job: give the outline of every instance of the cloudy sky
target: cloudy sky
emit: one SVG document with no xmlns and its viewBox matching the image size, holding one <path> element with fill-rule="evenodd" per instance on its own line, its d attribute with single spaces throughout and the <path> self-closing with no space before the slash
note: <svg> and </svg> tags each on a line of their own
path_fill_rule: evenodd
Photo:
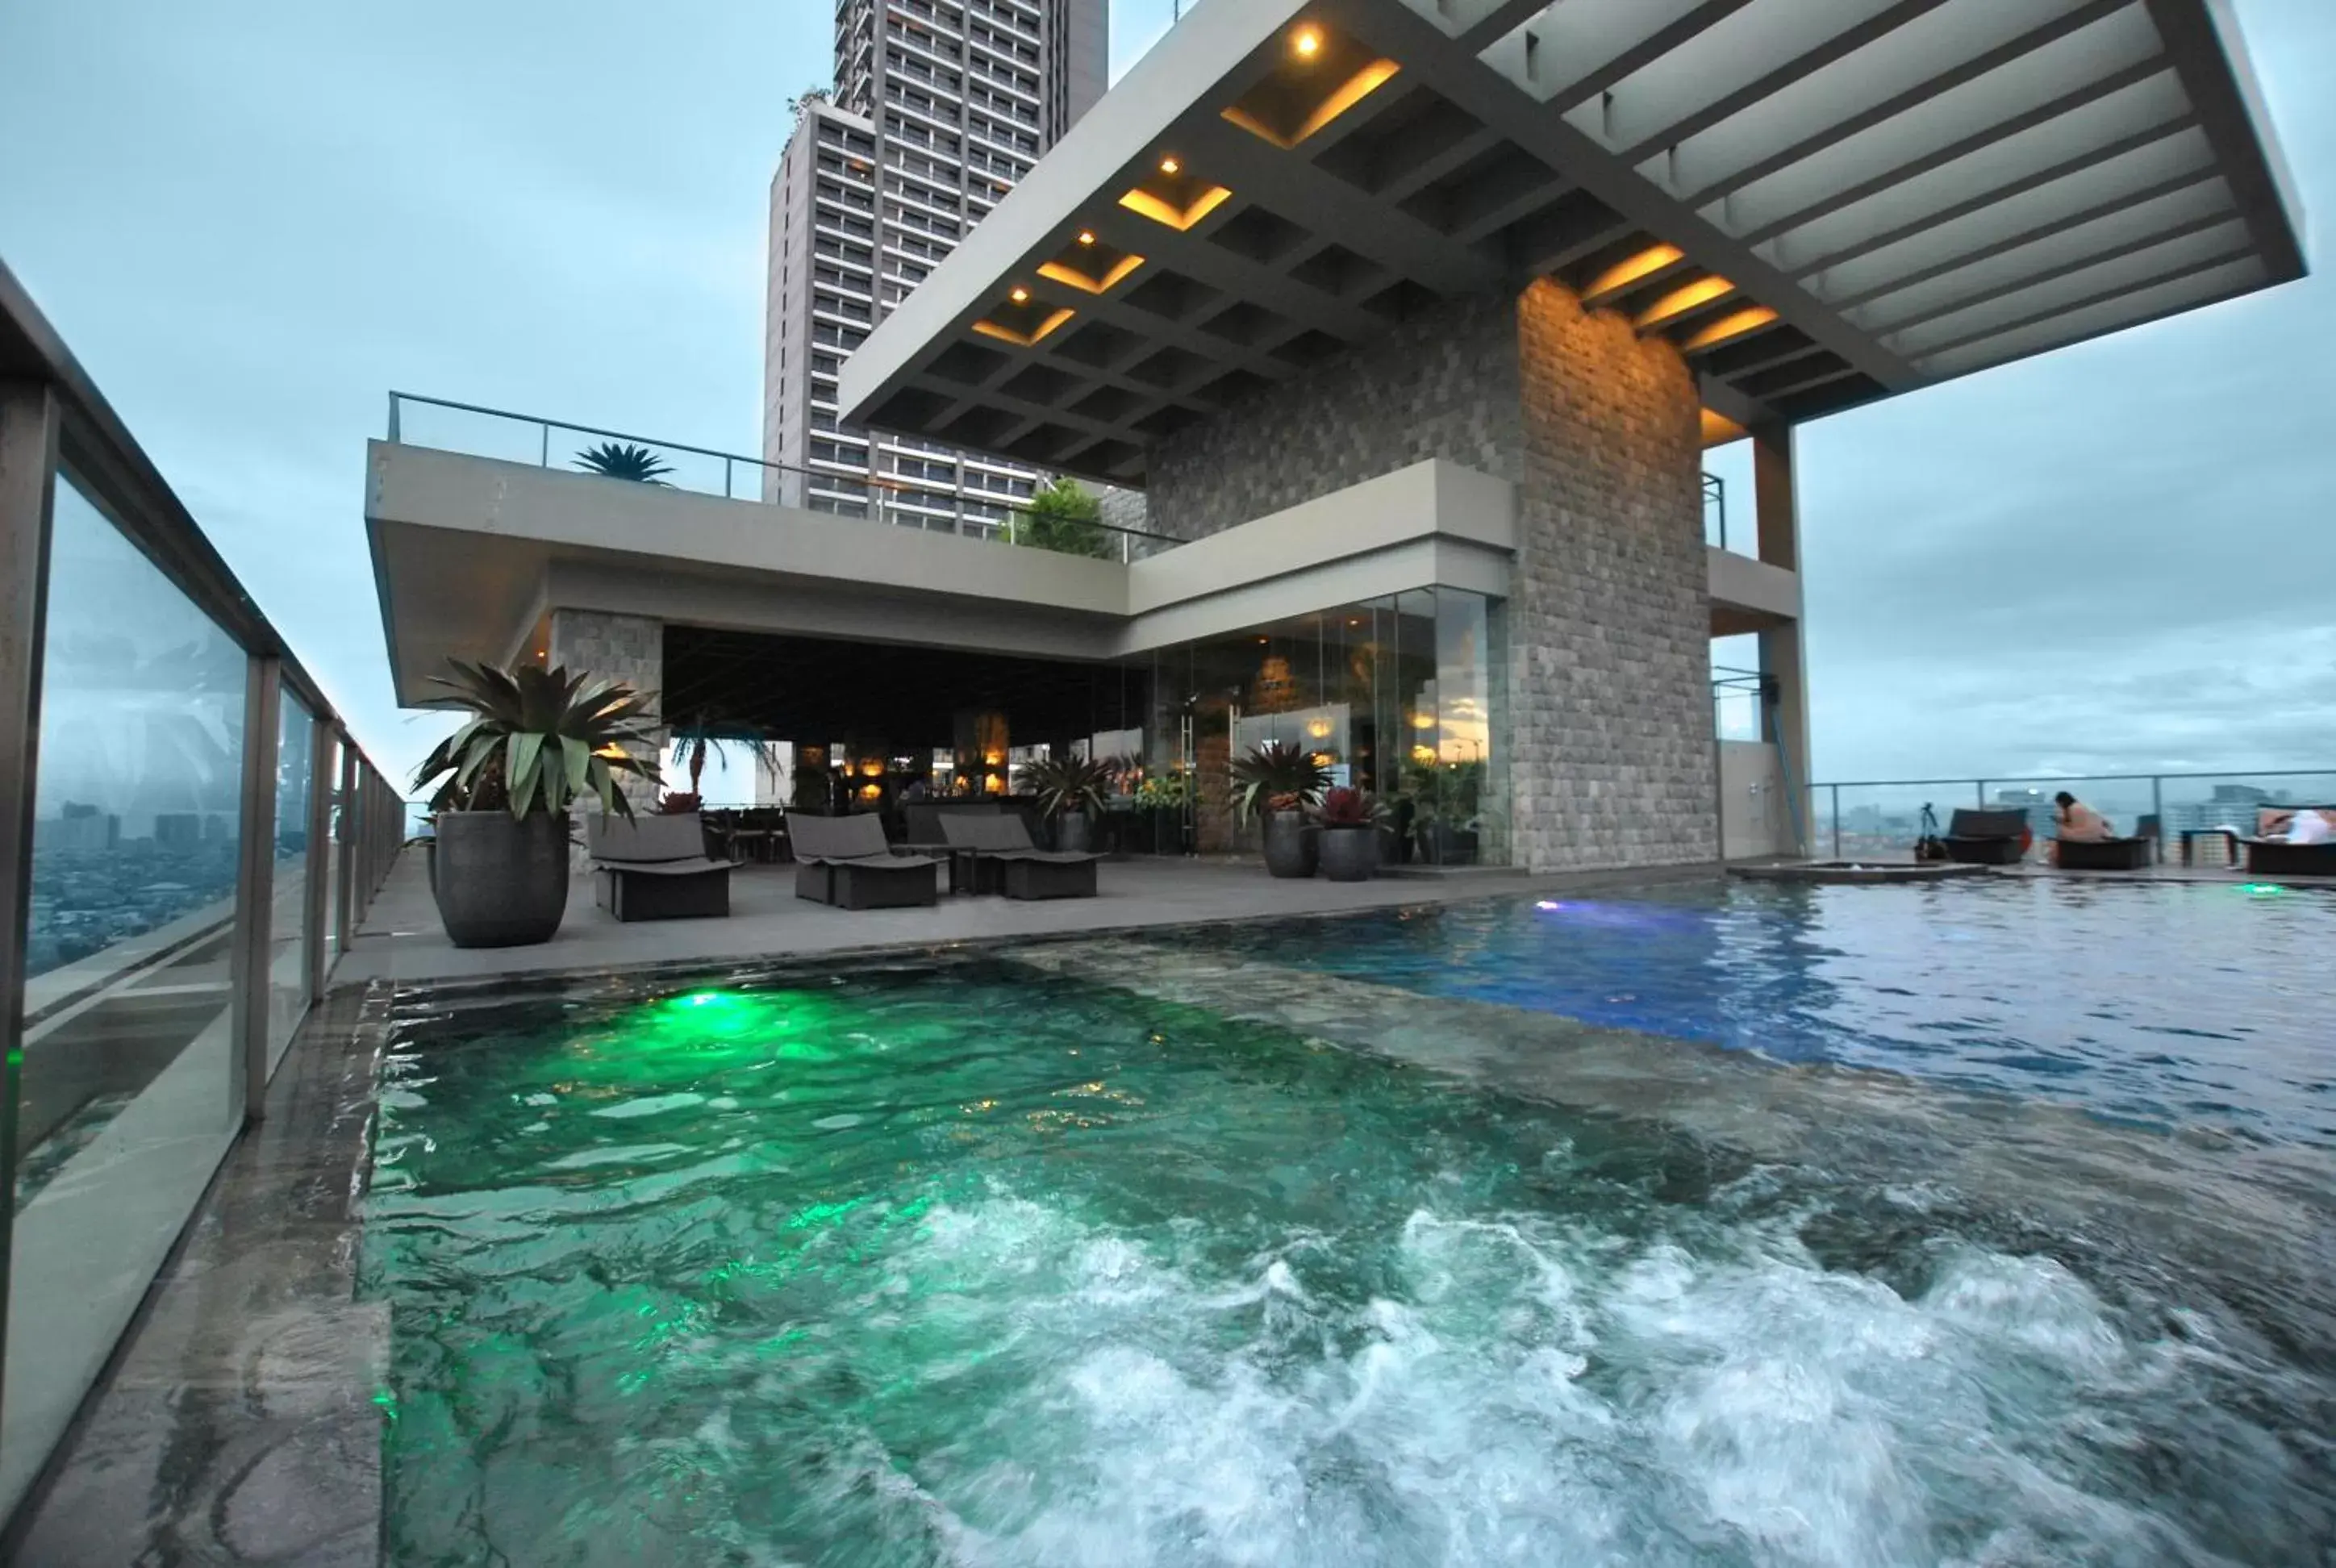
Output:
<svg viewBox="0 0 2336 1568">
<path fill-rule="evenodd" d="M 219 546 L 386 768 L 410 767 L 442 726 L 393 706 L 362 523 L 363 442 L 381 433 L 392 386 L 743 453 L 758 447 L 765 196 L 795 92 L 829 76 L 827 0 L 689 0 L 657 10 L 608 0 L 77 0 L 0 5 L 0 254 L 48 312 Z M 2336 441 L 2328 434 L 2336 277 L 2328 276 L 1819 423 L 1800 433 L 1818 778 L 2326 765 L 2336 758 Z M 2307 209 L 2336 207 L 2336 2 L 2238 0 Z M 1167 25 L 1169 0 L 1114 0 L 1115 61 L 1123 66 Z"/>
</svg>

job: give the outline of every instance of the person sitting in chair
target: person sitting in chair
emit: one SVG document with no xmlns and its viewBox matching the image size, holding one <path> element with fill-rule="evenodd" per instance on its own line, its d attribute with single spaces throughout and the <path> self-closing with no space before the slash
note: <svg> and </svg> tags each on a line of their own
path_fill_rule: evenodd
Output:
<svg viewBox="0 0 2336 1568">
<path fill-rule="evenodd" d="M 2307 845 L 2325 843 L 2336 839 L 2336 823 L 2331 823 L 2330 812 L 2303 808 L 2296 812 L 2287 828 L 2286 840 L 2290 844 Z"/>
<path fill-rule="evenodd" d="M 2064 791 L 2055 796 L 2056 839 L 2060 842 L 2099 842 L 2113 839 L 2116 835 L 2110 823 L 2099 813 L 2080 802 L 2070 793 Z"/>
</svg>

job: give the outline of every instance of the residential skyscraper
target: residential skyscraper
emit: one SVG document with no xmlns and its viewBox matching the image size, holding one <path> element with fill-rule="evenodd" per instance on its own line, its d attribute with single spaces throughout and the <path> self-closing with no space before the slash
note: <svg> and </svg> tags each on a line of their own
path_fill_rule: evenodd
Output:
<svg viewBox="0 0 2336 1568">
<path fill-rule="evenodd" d="M 835 85 L 831 100 L 806 102 L 772 186 L 766 317 L 764 457 L 784 471 L 765 472 L 765 499 L 855 514 L 877 506 L 891 521 L 945 531 L 990 534 L 1033 492 L 1039 473 L 994 458 L 853 428 L 840 421 L 836 381 L 842 362 L 1105 92 L 1107 72 L 1107 0 L 837 0 Z"/>
</svg>

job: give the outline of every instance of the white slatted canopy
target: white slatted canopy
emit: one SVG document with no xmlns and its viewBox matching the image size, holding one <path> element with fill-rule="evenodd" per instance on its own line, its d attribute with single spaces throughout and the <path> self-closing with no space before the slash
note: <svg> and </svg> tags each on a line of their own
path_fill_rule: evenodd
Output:
<svg viewBox="0 0 2336 1568">
<path fill-rule="evenodd" d="M 856 421 L 1126 484 L 1142 484 L 1153 443 L 1368 340 L 1444 298 L 1550 276 L 1675 342 L 1697 367 L 1709 408 L 1737 422 L 1804 420 L 2302 276 L 2301 216 L 2225 0 L 1205 0 L 1071 132 L 845 365 L 842 399 Z"/>
</svg>

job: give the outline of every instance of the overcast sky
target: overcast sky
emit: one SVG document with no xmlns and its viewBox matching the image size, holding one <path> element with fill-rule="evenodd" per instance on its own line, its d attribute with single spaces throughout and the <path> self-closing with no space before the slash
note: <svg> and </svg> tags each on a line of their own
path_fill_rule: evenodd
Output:
<svg viewBox="0 0 2336 1568">
<path fill-rule="evenodd" d="M 831 74 L 828 0 L 694 0 L 654 10 L 610 0 L 19 0 L 0 5 L 0 250 L 383 765 L 410 768 L 443 725 L 394 707 L 362 521 L 364 440 L 381 433 L 392 386 L 746 453 L 758 449 L 765 202 L 793 93 Z M 2323 277 L 1804 427 L 1799 443 L 1818 778 L 2330 765 L 2336 758 L 2336 438 L 2329 435 L 2336 282 Z M 2240 0 L 2240 13 L 2308 210 L 2336 207 L 2336 0 Z M 1114 63 L 1122 67 L 1167 24 L 1168 0 L 1114 0 Z"/>
</svg>

